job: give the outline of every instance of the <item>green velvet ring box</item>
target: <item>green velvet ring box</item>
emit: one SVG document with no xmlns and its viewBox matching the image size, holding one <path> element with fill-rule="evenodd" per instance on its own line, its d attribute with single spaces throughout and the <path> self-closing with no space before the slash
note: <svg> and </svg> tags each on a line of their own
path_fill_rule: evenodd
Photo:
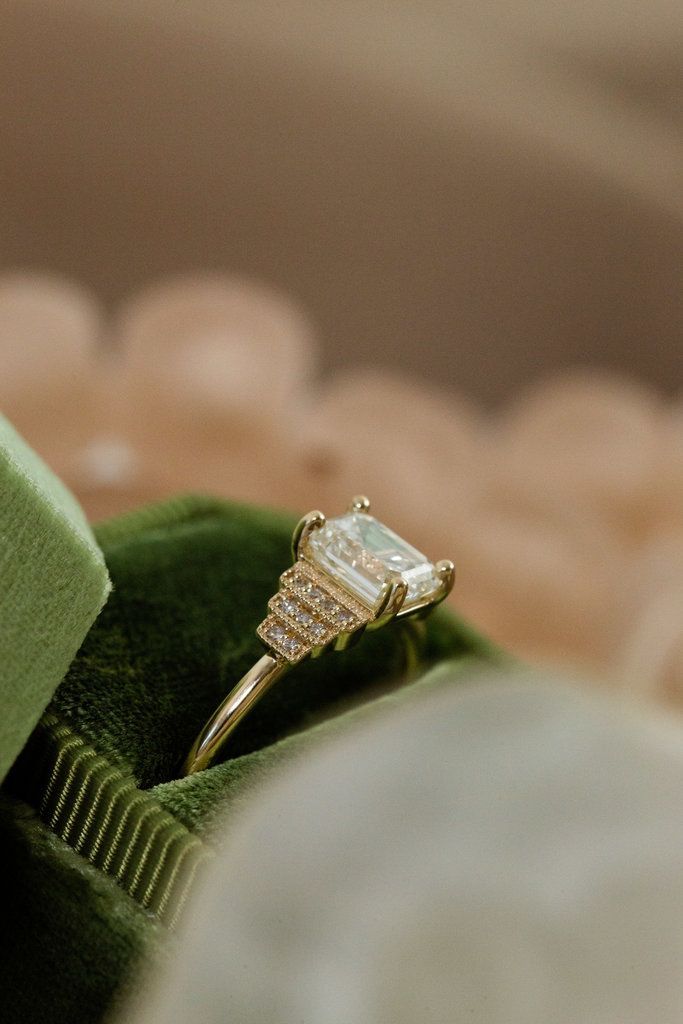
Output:
<svg viewBox="0 0 683 1024">
<path fill-rule="evenodd" d="M 357 647 L 302 664 L 270 690 L 235 733 L 223 763 L 188 778 L 176 779 L 177 766 L 206 717 L 263 650 L 254 631 L 290 557 L 291 520 L 284 515 L 203 498 L 184 498 L 151 507 L 102 525 L 96 532 L 113 584 L 113 592 L 0 794 L 0 827 L 6 867 L 2 875 L 4 918 L 2 957 L 5 981 L 0 998 L 0 1020 L 57 1024 L 98 1021 L 111 1010 L 142 953 L 163 950 L 191 877 L 211 853 L 211 831 L 219 810 L 225 816 L 288 759 L 383 702 L 403 701 L 425 682 L 405 679 L 400 627 L 369 633 Z M 493 648 L 443 608 L 427 620 L 426 662 L 450 662 L 453 669 L 496 656 Z M 125 845 L 134 833 L 138 845 Z"/>
</svg>

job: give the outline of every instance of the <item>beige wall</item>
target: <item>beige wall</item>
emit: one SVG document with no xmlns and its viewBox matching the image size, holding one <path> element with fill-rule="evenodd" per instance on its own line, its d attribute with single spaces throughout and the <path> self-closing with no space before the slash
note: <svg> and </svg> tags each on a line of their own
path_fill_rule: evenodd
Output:
<svg viewBox="0 0 683 1024">
<path fill-rule="evenodd" d="M 0 6 L 0 267 L 28 266 L 55 269 L 91 285 L 111 300 L 160 275 L 195 267 L 220 267 L 258 276 L 292 293 L 314 313 L 330 367 L 365 360 L 400 366 L 494 400 L 523 380 L 560 366 L 588 361 L 637 373 L 672 391 L 680 382 L 683 245 L 683 159 L 680 151 L 682 18 L 680 4 L 592 3 L 589 12 L 555 2 L 540 9 L 500 3 L 314 3 L 124 2 L 25 0 Z"/>
</svg>

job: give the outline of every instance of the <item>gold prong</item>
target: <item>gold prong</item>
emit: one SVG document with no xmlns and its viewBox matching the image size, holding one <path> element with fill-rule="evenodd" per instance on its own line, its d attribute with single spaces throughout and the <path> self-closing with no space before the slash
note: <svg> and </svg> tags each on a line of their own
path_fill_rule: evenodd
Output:
<svg viewBox="0 0 683 1024">
<path fill-rule="evenodd" d="M 351 512 L 362 512 L 369 513 L 370 509 L 370 501 L 368 497 L 364 495 L 357 495 L 352 498 L 348 511 Z"/>
<path fill-rule="evenodd" d="M 326 523 L 326 517 L 320 510 L 313 510 L 303 517 L 298 523 L 293 533 L 292 540 L 292 555 L 295 560 L 299 557 L 307 539 L 313 531 L 323 528 Z"/>
<path fill-rule="evenodd" d="M 399 612 L 406 598 L 408 587 L 406 582 L 399 574 L 395 574 L 385 582 L 380 604 L 374 619 L 367 625 L 370 630 L 381 628 L 394 618 Z"/>
<path fill-rule="evenodd" d="M 407 617 L 420 619 L 428 616 L 432 610 L 448 596 L 454 586 L 455 578 L 455 567 L 452 561 L 445 559 L 435 562 L 435 568 L 442 584 L 435 596 L 427 599 L 421 603 L 413 606 L 406 611 L 400 611 L 398 617 L 402 619 Z"/>
<path fill-rule="evenodd" d="M 441 590 L 435 599 L 434 604 L 438 603 L 446 598 L 450 593 L 453 588 L 455 581 L 455 574 L 456 572 L 454 563 L 448 559 L 441 559 L 435 563 L 435 568 L 441 581 Z"/>
</svg>

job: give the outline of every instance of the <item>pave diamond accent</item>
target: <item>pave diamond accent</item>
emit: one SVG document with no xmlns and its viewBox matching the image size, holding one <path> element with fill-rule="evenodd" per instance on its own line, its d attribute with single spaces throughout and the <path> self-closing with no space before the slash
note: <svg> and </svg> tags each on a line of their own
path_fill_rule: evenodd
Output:
<svg viewBox="0 0 683 1024">
<path fill-rule="evenodd" d="M 316 620 L 300 601 L 294 598 L 278 594 L 270 601 L 270 606 L 273 611 L 283 615 L 297 626 L 301 627 L 306 636 L 317 643 L 321 642 L 330 631 L 329 627 L 324 623 Z"/>
<path fill-rule="evenodd" d="M 344 590 L 336 585 L 312 565 L 304 561 L 299 561 L 282 576 L 283 582 L 301 596 L 309 608 L 315 609 L 316 613 L 337 626 L 346 629 L 352 629 L 367 621 L 370 616 L 367 607 L 356 601 Z"/>
<path fill-rule="evenodd" d="M 366 624 L 371 618 L 370 611 L 337 586 L 314 566 L 301 560 L 281 575 L 279 592 L 270 599 L 268 616 L 258 628 L 257 633 L 266 645 L 292 664 L 302 660 L 306 655 L 323 647 L 341 635 L 352 632 Z"/>
<path fill-rule="evenodd" d="M 302 641 L 274 619 L 268 618 L 259 629 L 259 636 L 289 661 L 298 661 L 305 653 Z"/>
<path fill-rule="evenodd" d="M 409 587 L 402 610 L 419 606 L 438 595 L 443 585 L 434 565 L 424 555 L 367 512 L 353 512 L 328 520 L 323 528 L 314 531 L 308 537 L 303 555 L 370 609 L 376 609 L 380 603 L 385 582 L 398 572 Z"/>
</svg>

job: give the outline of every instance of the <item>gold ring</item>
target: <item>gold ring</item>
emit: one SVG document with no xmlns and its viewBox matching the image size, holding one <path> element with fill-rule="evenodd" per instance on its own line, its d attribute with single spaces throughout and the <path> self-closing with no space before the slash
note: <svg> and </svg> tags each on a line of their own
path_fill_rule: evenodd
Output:
<svg viewBox="0 0 683 1024">
<path fill-rule="evenodd" d="M 309 656 L 317 657 L 328 649 L 344 650 L 359 640 L 365 630 L 379 629 L 394 619 L 423 618 L 452 591 L 455 575 L 454 563 L 446 559 L 434 563 L 370 514 L 370 502 L 365 496 L 356 496 L 345 514 L 328 520 L 321 511 L 313 511 L 302 518 L 295 529 L 292 542 L 294 564 L 282 574 L 278 592 L 269 600 L 269 612 L 256 632 L 268 650 L 235 686 L 201 730 L 183 765 L 182 775 L 190 775 L 210 766 L 237 725 L 272 684 L 286 672 Z"/>
</svg>

